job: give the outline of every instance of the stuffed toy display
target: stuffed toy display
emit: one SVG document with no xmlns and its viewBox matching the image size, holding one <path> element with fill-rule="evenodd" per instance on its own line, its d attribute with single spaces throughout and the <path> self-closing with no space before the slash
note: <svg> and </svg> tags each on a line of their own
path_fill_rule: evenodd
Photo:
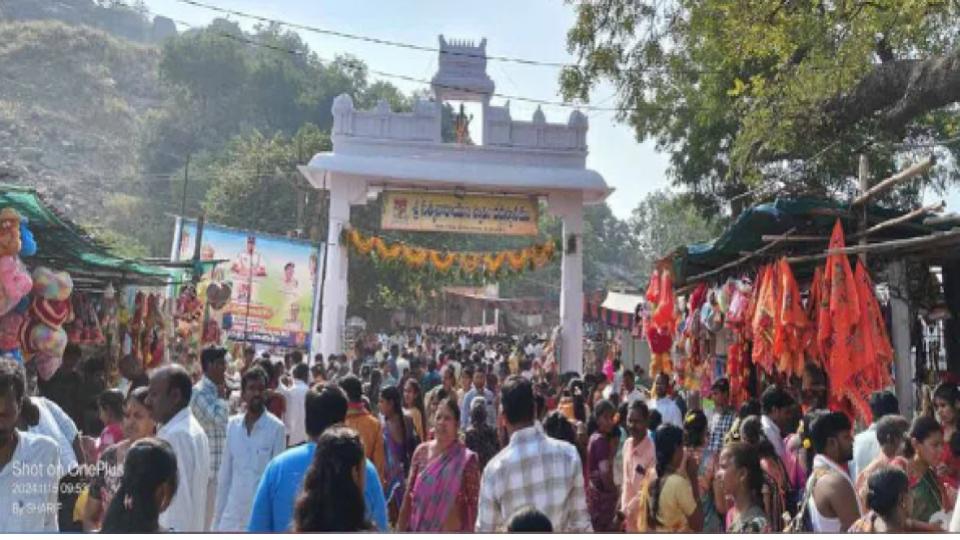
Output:
<svg viewBox="0 0 960 540">
<path fill-rule="evenodd" d="M 20 259 L 24 245 L 22 241 L 25 231 L 28 238 L 27 248 L 35 253 L 36 245 L 31 235 L 17 212 L 11 208 L 3 208 L 0 212 L 0 316 L 4 316 L 14 309 L 31 290 L 33 286 L 30 274 Z"/>
<path fill-rule="evenodd" d="M 45 381 L 59 368 L 68 339 L 63 325 L 72 321 L 73 311 L 70 299 L 73 289 L 73 283 L 70 275 L 64 272 L 57 272 L 45 267 L 37 267 L 33 274 L 33 293 L 26 315 L 21 322 L 18 333 L 21 352 L 25 362 L 35 361 L 39 377 Z"/>
<path fill-rule="evenodd" d="M 154 368 L 158 366 L 162 363 L 164 354 L 164 347 L 163 320 L 160 311 L 159 300 L 159 296 L 151 294 L 146 297 L 146 314 L 143 320 L 142 336 L 140 342 L 142 349 L 142 357 L 144 365 L 148 368 Z"/>
<path fill-rule="evenodd" d="M 0 257 L 12 257 L 19 256 L 21 249 L 21 218 L 18 212 L 12 208 L 7 207 L 0 210 Z"/>
</svg>

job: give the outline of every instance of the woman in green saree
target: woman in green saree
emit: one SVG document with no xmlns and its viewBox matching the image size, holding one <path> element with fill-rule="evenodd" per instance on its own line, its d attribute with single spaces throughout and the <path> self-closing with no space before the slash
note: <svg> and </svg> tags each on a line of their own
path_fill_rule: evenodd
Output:
<svg viewBox="0 0 960 540">
<path fill-rule="evenodd" d="M 941 463 L 943 447 L 943 434 L 939 423 L 932 416 L 920 416 L 914 420 L 910 432 L 910 448 L 912 455 L 907 468 L 910 482 L 910 491 L 913 502 L 910 516 L 914 521 L 929 523 L 937 512 L 950 512 L 953 508 L 947 508 L 947 495 L 942 484 L 935 474 L 935 469 Z"/>
</svg>

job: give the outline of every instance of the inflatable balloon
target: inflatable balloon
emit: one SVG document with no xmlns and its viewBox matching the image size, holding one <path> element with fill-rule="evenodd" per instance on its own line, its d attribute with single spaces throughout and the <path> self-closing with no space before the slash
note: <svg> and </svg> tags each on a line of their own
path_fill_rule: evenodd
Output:
<svg viewBox="0 0 960 540">
<path fill-rule="evenodd" d="M 73 284 L 72 279 L 68 273 L 64 272 L 57 272 L 45 267 L 37 267 L 33 273 L 33 292 L 47 300 L 65 301 L 70 298 L 73 288 Z"/>
</svg>

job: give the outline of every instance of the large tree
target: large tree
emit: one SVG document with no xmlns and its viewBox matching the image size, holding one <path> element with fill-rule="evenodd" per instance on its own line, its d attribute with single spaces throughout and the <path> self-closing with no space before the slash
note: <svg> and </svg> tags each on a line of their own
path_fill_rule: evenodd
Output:
<svg viewBox="0 0 960 540">
<path fill-rule="evenodd" d="M 648 194 L 633 211 L 629 222 L 638 250 L 638 270 L 645 278 L 649 276 L 656 261 L 680 246 L 711 240 L 721 232 L 721 221 L 715 218 L 704 218 L 689 196 L 675 194 L 667 190 L 659 190 Z"/>
<path fill-rule="evenodd" d="M 676 183 L 687 188 L 702 206 L 716 209 L 738 194 L 760 187 L 833 193 L 845 189 L 856 170 L 856 153 L 867 152 L 875 175 L 893 170 L 905 150 L 896 144 L 915 144 L 953 137 L 958 131 L 954 104 L 960 97 L 960 8 L 956 2 L 925 0 L 786 0 L 742 1 L 718 0 L 598 0 L 576 3 L 577 21 L 568 34 L 568 45 L 579 61 L 561 74 L 564 97 L 586 99 L 590 90 L 603 78 L 616 84 L 620 119 L 632 125 L 639 140 L 652 139 L 671 156 L 671 173 Z M 960 147 L 955 141 L 944 148 L 956 152 Z"/>
</svg>

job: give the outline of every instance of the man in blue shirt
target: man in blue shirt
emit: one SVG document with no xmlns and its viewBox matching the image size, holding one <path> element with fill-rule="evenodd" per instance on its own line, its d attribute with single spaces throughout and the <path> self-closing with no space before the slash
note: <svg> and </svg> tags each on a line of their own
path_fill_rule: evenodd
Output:
<svg viewBox="0 0 960 540">
<path fill-rule="evenodd" d="M 270 461 L 257 489 L 247 530 L 251 532 L 290 532 L 293 521 L 293 512 L 296 500 L 300 492 L 305 474 L 312 462 L 316 445 L 315 441 L 327 428 L 343 423 L 348 407 L 347 397 L 339 387 L 333 384 L 328 384 L 319 389 L 311 389 L 306 395 L 306 430 L 310 440 L 303 444 L 287 450 Z M 367 459 L 364 495 L 368 519 L 382 532 L 387 532 L 387 519 L 386 504 L 380 479 L 373 464 Z"/>
<path fill-rule="evenodd" d="M 496 426 L 497 413 L 495 407 L 494 395 L 491 391 L 485 388 L 486 382 L 486 374 L 481 364 L 474 368 L 472 375 L 474 387 L 467 392 L 463 399 L 461 411 L 466 411 L 461 414 L 461 428 L 464 432 L 469 427 L 470 421 L 470 413 L 473 400 L 478 397 L 484 397 L 486 402 L 487 414 L 487 424 L 495 428 Z M 470 373 L 469 367 L 466 373 Z"/>
</svg>

